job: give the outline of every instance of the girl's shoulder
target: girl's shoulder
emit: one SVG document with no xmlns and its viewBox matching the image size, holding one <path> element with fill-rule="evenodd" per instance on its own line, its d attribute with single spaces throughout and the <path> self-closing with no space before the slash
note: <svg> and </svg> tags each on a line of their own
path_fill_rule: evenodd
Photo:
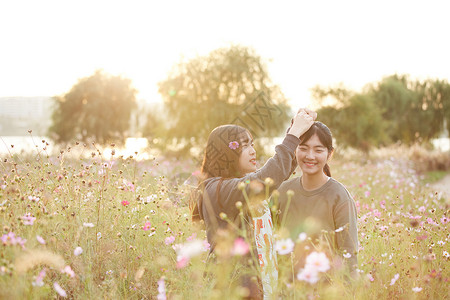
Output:
<svg viewBox="0 0 450 300">
<path fill-rule="evenodd" d="M 331 177 L 329 181 L 329 186 L 333 191 L 335 193 L 340 195 L 343 200 L 353 200 L 353 197 L 346 187 L 342 183 L 335 179 Z"/>
<path fill-rule="evenodd" d="M 300 177 L 293 177 L 283 182 L 278 189 L 279 192 L 285 192 L 290 189 L 293 189 L 293 187 L 297 186 L 300 179 Z"/>
</svg>

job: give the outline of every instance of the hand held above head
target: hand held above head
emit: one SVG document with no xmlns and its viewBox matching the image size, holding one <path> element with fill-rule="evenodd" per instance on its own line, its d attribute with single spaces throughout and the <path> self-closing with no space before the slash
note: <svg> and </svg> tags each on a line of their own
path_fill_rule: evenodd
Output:
<svg viewBox="0 0 450 300">
<path fill-rule="evenodd" d="M 300 109 L 299 111 L 293 119 L 292 122 L 291 128 L 290 128 L 288 133 L 293 135 L 299 138 L 302 135 L 312 126 L 317 115 L 315 112 L 309 110 L 307 111 L 304 109 Z"/>
</svg>

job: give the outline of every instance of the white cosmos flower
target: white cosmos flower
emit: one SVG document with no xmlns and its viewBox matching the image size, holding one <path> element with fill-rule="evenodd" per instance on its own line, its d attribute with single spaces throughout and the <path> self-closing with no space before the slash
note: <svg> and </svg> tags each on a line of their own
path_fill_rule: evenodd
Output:
<svg viewBox="0 0 450 300">
<path fill-rule="evenodd" d="M 306 261 L 306 266 L 314 269 L 318 272 L 325 272 L 330 269 L 330 262 L 328 258 L 325 254 L 326 253 L 318 252 L 312 252 L 307 256 Z"/>
<path fill-rule="evenodd" d="M 289 238 L 281 240 L 280 240 L 276 242 L 275 246 L 275 250 L 281 255 L 285 255 L 290 253 L 293 251 L 294 247 L 294 242 Z"/>
<path fill-rule="evenodd" d="M 74 251 L 74 255 L 77 256 L 81 255 L 83 251 L 84 250 L 80 247 L 76 247 Z"/>
<path fill-rule="evenodd" d="M 305 281 L 311 284 L 315 284 L 319 279 L 318 272 L 313 268 L 309 267 L 305 267 L 305 268 L 300 270 L 300 271 L 297 275 L 297 279 L 301 281 Z"/>
</svg>

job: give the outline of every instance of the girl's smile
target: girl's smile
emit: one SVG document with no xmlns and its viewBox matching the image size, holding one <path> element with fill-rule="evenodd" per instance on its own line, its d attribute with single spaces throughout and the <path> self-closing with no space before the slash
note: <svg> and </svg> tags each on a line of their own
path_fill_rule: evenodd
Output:
<svg viewBox="0 0 450 300">
<path fill-rule="evenodd" d="M 316 134 L 309 139 L 305 142 L 302 142 L 298 147 L 296 153 L 297 160 L 300 167 L 304 175 L 309 176 L 323 173 L 323 168 L 327 162 L 329 157 L 327 148 L 323 145 Z"/>
</svg>

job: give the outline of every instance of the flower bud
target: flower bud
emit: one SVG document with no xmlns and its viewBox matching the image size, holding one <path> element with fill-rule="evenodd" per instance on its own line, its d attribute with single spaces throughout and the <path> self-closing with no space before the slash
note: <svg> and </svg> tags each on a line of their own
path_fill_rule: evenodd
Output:
<svg viewBox="0 0 450 300">
<path fill-rule="evenodd" d="M 292 190 L 290 188 L 287 192 L 287 196 L 290 197 L 294 196 L 295 194 L 296 193 Z"/>
<path fill-rule="evenodd" d="M 245 189 L 246 184 L 244 182 L 240 182 L 238 185 L 238 189 L 242 191 L 243 190 Z"/>
<path fill-rule="evenodd" d="M 274 182 L 272 178 L 268 177 L 265 179 L 265 184 L 270 187 L 271 186 L 275 183 Z"/>
</svg>

